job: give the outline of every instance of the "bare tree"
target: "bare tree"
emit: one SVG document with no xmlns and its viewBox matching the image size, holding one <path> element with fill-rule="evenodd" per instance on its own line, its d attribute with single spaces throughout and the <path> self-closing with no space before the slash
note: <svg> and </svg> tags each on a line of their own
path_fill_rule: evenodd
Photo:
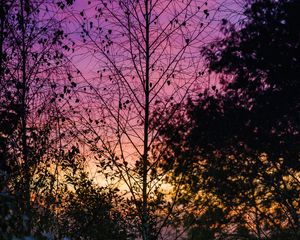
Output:
<svg viewBox="0 0 300 240">
<path fill-rule="evenodd" d="M 158 130 L 168 122 L 172 120 L 172 116 L 179 110 L 179 106 L 193 91 L 201 89 L 206 80 L 199 49 L 216 35 L 214 31 L 216 26 L 213 22 L 220 6 L 215 2 L 187 0 L 182 1 L 134 0 L 122 0 L 120 1 L 100 1 L 100 3 L 89 3 L 87 8 L 74 17 L 81 25 L 82 44 L 80 48 L 80 57 L 89 54 L 89 59 L 81 62 L 89 71 L 81 67 L 82 76 L 86 81 L 82 85 L 82 91 L 86 93 L 81 101 L 82 112 L 78 117 L 82 140 L 88 143 L 95 154 L 100 171 L 106 176 L 111 175 L 122 182 L 120 186 L 125 192 L 128 204 L 126 208 L 134 206 L 127 215 L 132 215 L 137 225 L 137 230 L 144 240 L 166 238 L 168 227 L 174 224 L 172 239 L 179 238 L 185 230 L 182 226 L 175 225 L 175 218 L 181 216 L 180 212 L 175 213 L 175 207 L 182 211 L 178 203 L 180 186 L 170 186 L 163 183 L 167 173 L 159 170 L 159 166 L 164 154 L 164 149 L 157 150 L 154 146 L 159 139 L 157 135 Z M 163 122 L 159 116 L 168 116 Z M 169 108 L 176 103 L 178 107 Z"/>
</svg>

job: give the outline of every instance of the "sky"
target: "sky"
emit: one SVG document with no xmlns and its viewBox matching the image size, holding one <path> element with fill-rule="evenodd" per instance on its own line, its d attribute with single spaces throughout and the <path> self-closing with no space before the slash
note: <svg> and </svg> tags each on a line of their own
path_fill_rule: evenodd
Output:
<svg viewBox="0 0 300 240">
<path fill-rule="evenodd" d="M 142 153 L 143 139 L 143 113 L 138 105 L 139 101 L 143 102 L 143 86 L 141 77 L 145 73 L 143 68 L 135 67 L 134 63 L 144 65 L 143 56 L 139 56 L 140 49 L 139 41 L 134 40 L 131 49 L 133 54 L 137 56 L 137 60 L 133 60 L 130 55 L 127 30 L 117 24 L 122 23 L 126 24 L 126 16 L 119 6 L 117 0 L 112 6 L 114 12 L 99 17 L 99 9 L 104 9 L 100 1 L 94 1 L 76 0 L 73 6 L 67 9 L 67 22 L 65 26 L 75 44 L 75 51 L 69 57 L 74 67 L 80 71 L 76 78 L 78 86 L 80 102 L 74 105 L 78 112 L 77 119 L 84 123 L 78 131 L 88 133 L 79 137 L 84 138 L 88 136 L 94 138 L 104 138 L 106 146 L 113 149 L 120 155 L 121 151 L 119 137 L 123 148 L 124 159 L 133 165 Z M 188 90 L 190 96 L 218 83 L 218 76 L 207 73 L 205 63 L 200 53 L 201 47 L 221 36 L 220 30 L 220 23 L 223 18 L 233 22 L 239 21 L 241 17 L 239 9 L 239 0 L 212 0 L 210 1 L 194 1 L 190 7 L 180 14 L 181 10 L 185 8 L 185 1 L 159 1 L 159 6 L 153 13 L 153 20 L 155 14 L 159 16 L 158 20 L 153 22 L 151 29 L 150 43 L 158 43 L 151 48 L 156 50 L 152 58 L 153 69 L 150 74 L 150 80 L 153 87 L 150 97 L 153 99 L 151 111 L 157 106 L 162 110 L 172 107 L 170 99 L 178 102 L 185 98 Z M 119 68 L 129 85 L 121 81 L 120 74 L 116 73 L 112 66 L 112 62 Z M 89 37 L 82 38 L 82 29 L 83 23 L 85 29 L 89 30 Z M 143 33 L 131 35 L 140 39 L 143 45 Z M 117 120 L 122 124 L 121 136 L 116 135 L 116 131 L 120 131 Z M 127 108 L 119 109 L 118 104 L 128 102 Z M 91 171 L 96 175 L 95 161 L 90 166 Z M 132 17 L 132 23 L 138 26 L 134 31 L 139 31 L 137 20 Z M 180 24 L 187 22 L 175 31 L 177 19 Z M 155 139 L 155 131 L 151 131 L 150 138 Z M 142 19 L 141 12 L 136 12 L 136 17 Z M 109 41 L 114 43 L 107 48 L 105 45 Z M 103 147 L 104 142 L 98 141 L 97 145 Z M 89 153 L 89 148 L 83 147 L 84 152 Z M 161 11 L 170 2 L 172 2 L 166 10 Z M 190 39 L 189 46 L 186 46 L 186 39 Z M 119 16 L 121 20 L 119 23 L 115 21 Z M 182 56 L 177 56 L 184 49 Z M 166 32 L 172 33 L 168 38 Z M 199 77 L 200 72 L 206 73 Z M 167 29 L 171 20 L 173 23 Z M 180 16 L 175 19 L 176 13 Z M 98 125 L 96 121 L 102 121 Z"/>
</svg>

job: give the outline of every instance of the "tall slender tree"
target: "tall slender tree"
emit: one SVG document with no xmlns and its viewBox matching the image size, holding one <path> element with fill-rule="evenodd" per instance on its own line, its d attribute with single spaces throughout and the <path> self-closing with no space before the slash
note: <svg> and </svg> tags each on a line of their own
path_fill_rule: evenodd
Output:
<svg viewBox="0 0 300 240">
<path fill-rule="evenodd" d="M 144 240 L 156 239 L 161 238 L 170 225 L 175 223 L 175 218 L 182 214 L 173 214 L 178 206 L 178 198 L 177 194 L 179 186 L 168 188 L 163 183 L 165 175 L 158 167 L 163 154 L 154 148 L 158 130 L 167 122 L 172 121 L 172 117 L 177 110 L 175 108 L 167 114 L 168 118 L 160 121 L 160 116 L 167 112 L 169 107 L 175 101 L 182 102 L 190 91 L 204 82 L 202 60 L 198 50 L 210 38 L 212 23 L 216 13 L 212 8 L 216 7 L 205 1 L 160 1 L 148 0 L 142 1 L 130 0 L 128 1 L 100 1 L 100 3 L 88 2 L 88 6 L 84 11 L 80 11 L 76 18 L 82 25 L 81 35 L 83 44 L 81 50 L 86 49 L 96 61 L 95 70 L 96 77 L 89 78 L 83 69 L 82 75 L 86 80 L 86 85 L 81 88 L 87 93 L 80 104 L 83 108 L 82 115 L 78 117 L 82 124 L 80 130 L 82 139 L 88 143 L 95 154 L 101 171 L 107 176 L 112 174 L 115 179 L 121 179 L 121 188 L 125 190 L 128 201 L 125 207 L 131 209 L 129 216 L 133 216 L 134 227 Z M 179 237 L 183 228 L 174 226 L 172 239 Z M 168 197 L 167 192 L 172 193 Z"/>
</svg>

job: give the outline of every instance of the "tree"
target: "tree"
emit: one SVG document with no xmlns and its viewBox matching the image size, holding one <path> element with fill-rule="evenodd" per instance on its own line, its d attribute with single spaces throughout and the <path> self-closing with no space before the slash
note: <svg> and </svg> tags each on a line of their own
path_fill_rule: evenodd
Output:
<svg viewBox="0 0 300 240">
<path fill-rule="evenodd" d="M 67 55 L 74 45 L 69 39 L 67 34 L 63 29 L 67 8 L 74 1 L 37 1 L 22 0 L 18 1 L 1 1 L 0 10 L 0 80 L 1 85 L 0 98 L 0 149 L 1 185 L 0 204 L 1 208 L 0 217 L 1 228 L 0 239 L 11 239 L 27 237 L 33 237 L 40 239 L 71 237 L 75 239 L 117 239 L 132 238 L 127 232 L 123 218 L 115 204 L 111 200 L 122 200 L 116 193 L 116 188 L 98 186 L 90 178 L 83 165 L 84 161 L 78 161 L 79 147 L 67 144 L 74 139 L 74 129 L 69 125 L 72 114 L 77 111 L 68 103 L 78 104 L 78 98 L 74 98 L 76 85 L 74 78 L 75 73 L 71 67 Z"/>
<path fill-rule="evenodd" d="M 0 81 L 1 91 L 0 100 L 1 98 L 0 113 L 1 118 L 0 125 L 0 156 L 1 160 L 0 167 L 2 175 L 4 172 L 9 170 L 8 161 L 7 163 L 9 157 L 7 149 L 8 147 L 9 136 L 13 133 L 16 128 L 19 121 L 17 114 L 17 107 L 16 100 L 12 96 L 9 90 L 5 85 L 9 85 L 9 83 L 5 81 L 4 77 L 7 70 L 7 51 L 4 44 L 7 36 L 6 32 L 7 18 L 6 12 L 10 5 L 2 4 L 1 5 L 0 13 L 1 11 L 0 25 L 1 29 L 0 30 Z M 1 177 L 2 182 L 6 182 Z M 2 188 L 5 186 L 1 186 L 1 190 Z"/>
<path fill-rule="evenodd" d="M 53 136 L 58 136 L 54 133 L 61 127 L 60 121 L 62 112 L 67 109 L 62 107 L 65 101 L 61 99 L 56 102 L 51 99 L 56 99 L 59 92 L 71 87 L 71 77 L 67 77 L 71 73 L 65 53 L 70 49 L 67 45 L 67 37 L 61 29 L 63 20 L 58 17 L 54 18 L 55 13 L 59 15 L 60 8 L 50 1 L 34 1 L 24 0 L 12 1 L 1 1 L 0 38 L 0 79 L 1 89 L 0 104 L 1 123 L 0 136 L 1 172 L 1 179 L 5 180 L 1 186 L 1 206 L 8 206 L 6 213 L 1 213 L 1 222 L 4 226 L 1 237 L 9 239 L 34 234 L 33 222 L 35 211 L 35 205 L 38 198 L 37 183 L 41 183 L 45 176 L 40 175 L 40 170 L 48 167 L 58 159 L 50 158 L 50 156 L 58 146 Z M 62 136 L 58 137 L 62 142 Z"/>
<path fill-rule="evenodd" d="M 114 179 L 119 179 L 127 188 L 128 203 L 124 202 L 126 213 L 130 208 L 133 224 L 132 229 L 136 229 L 144 240 L 161 238 L 169 225 L 174 224 L 176 217 L 181 218 L 181 214 L 173 214 L 179 206 L 177 193 L 180 185 L 168 190 L 162 185 L 165 174 L 158 169 L 158 165 L 161 160 L 162 152 L 157 152 L 153 144 L 158 138 L 158 130 L 167 122 L 171 121 L 176 110 L 167 113 L 168 118 L 161 122 L 157 121 L 174 101 L 183 101 L 188 93 L 195 87 L 195 83 L 202 84 L 201 58 L 195 50 L 203 45 L 203 40 L 209 35 L 207 26 L 213 21 L 215 12 L 209 10 L 208 2 L 190 1 L 131 1 L 102 1 L 98 4 L 89 2 L 91 6 L 85 11 L 80 12 L 80 19 L 76 18 L 82 25 L 82 38 L 83 44 L 98 62 L 96 77 L 88 79 L 83 70 L 82 74 L 88 84 L 81 89 L 87 93 L 82 101 L 83 111 L 79 117 L 81 138 L 88 143 L 95 154 L 101 171 L 107 176 L 112 174 Z M 173 227 L 176 236 L 170 236 L 173 240 L 181 235 L 182 226 Z M 172 192 L 172 197 L 162 192 Z"/>
<path fill-rule="evenodd" d="M 197 194 L 204 189 L 207 194 L 213 194 L 223 205 L 223 209 L 230 211 L 229 217 L 236 216 L 231 226 L 237 223 L 258 239 L 278 238 L 297 239 L 299 235 L 299 221 L 298 217 L 299 203 L 299 103 L 299 27 L 297 23 L 299 7 L 299 1 L 265 1 L 255 0 L 246 4 L 244 13 L 246 17 L 239 25 L 235 26 L 223 20 L 224 39 L 216 41 L 202 50 L 209 63 L 209 69 L 220 75 L 220 84 L 199 95 L 197 101 L 191 100 L 185 106 L 187 111 L 178 117 L 186 121 L 175 121 L 160 132 L 172 146 L 166 157 L 165 167 L 175 167 L 175 177 L 182 174 L 186 181 L 194 187 L 194 193 Z M 189 172 L 196 172 L 192 176 Z"/>
<path fill-rule="evenodd" d="M 125 230 L 123 218 L 111 200 L 120 199 L 115 196 L 115 189 L 109 186 L 101 187 L 91 180 L 90 176 L 85 167 L 85 160 L 80 153 L 78 145 L 73 141 L 74 135 L 69 121 L 76 110 L 68 104 L 77 104 L 75 78 L 77 73 L 71 66 L 69 58 L 75 44 L 69 37 L 64 24 L 67 17 L 67 8 L 74 1 L 21 0 L 11 1 L 0 1 L 0 150 L 0 226 L 0 239 L 21 239 L 25 238 L 48 239 L 59 239 L 71 237 L 75 239 L 121 239 L 130 237 Z"/>
<path fill-rule="evenodd" d="M 116 196 L 117 191 L 112 186 L 101 186 L 90 178 L 89 173 L 85 168 L 86 160 L 74 145 L 64 156 L 61 166 L 61 179 L 58 183 L 64 186 L 67 190 L 59 196 L 53 196 L 61 199 L 61 213 L 58 219 L 59 223 L 58 228 L 54 230 L 61 232 L 57 237 L 67 237 L 74 239 L 131 239 L 125 224 L 127 224 L 118 209 L 117 202 L 119 201 L 123 201 L 120 197 Z"/>
</svg>

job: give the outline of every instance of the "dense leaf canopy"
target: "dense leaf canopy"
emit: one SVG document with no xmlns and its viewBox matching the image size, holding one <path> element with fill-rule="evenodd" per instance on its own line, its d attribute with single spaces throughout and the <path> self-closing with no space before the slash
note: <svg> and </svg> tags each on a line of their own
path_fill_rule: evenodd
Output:
<svg viewBox="0 0 300 240">
<path fill-rule="evenodd" d="M 234 220 L 241 225 L 245 222 L 244 216 L 254 211 L 256 229 L 255 234 L 259 239 L 264 234 L 269 236 L 273 225 L 274 239 L 279 236 L 276 231 L 283 226 L 277 222 L 288 222 L 287 226 L 293 230 L 288 239 L 296 239 L 299 229 L 298 211 L 299 207 L 299 190 L 300 118 L 300 57 L 300 29 L 299 20 L 300 2 L 291 0 L 279 1 L 266 1 L 256 0 L 249 3 L 245 8 L 245 19 L 238 25 L 233 25 L 223 19 L 222 30 L 224 34 L 224 38 L 211 44 L 203 50 L 208 62 L 209 70 L 215 72 L 220 78 L 220 84 L 207 90 L 204 94 L 200 93 L 198 99 L 192 99 L 185 105 L 186 111 L 169 125 L 161 132 L 170 147 L 166 155 L 166 161 L 163 167 L 175 169 L 175 176 L 183 175 L 188 184 L 193 185 L 195 193 L 203 189 L 219 197 L 224 205 L 224 209 L 239 209 L 240 215 Z M 278 209 L 277 214 L 271 211 Z M 196 170 L 197 174 L 190 174 Z"/>
</svg>

